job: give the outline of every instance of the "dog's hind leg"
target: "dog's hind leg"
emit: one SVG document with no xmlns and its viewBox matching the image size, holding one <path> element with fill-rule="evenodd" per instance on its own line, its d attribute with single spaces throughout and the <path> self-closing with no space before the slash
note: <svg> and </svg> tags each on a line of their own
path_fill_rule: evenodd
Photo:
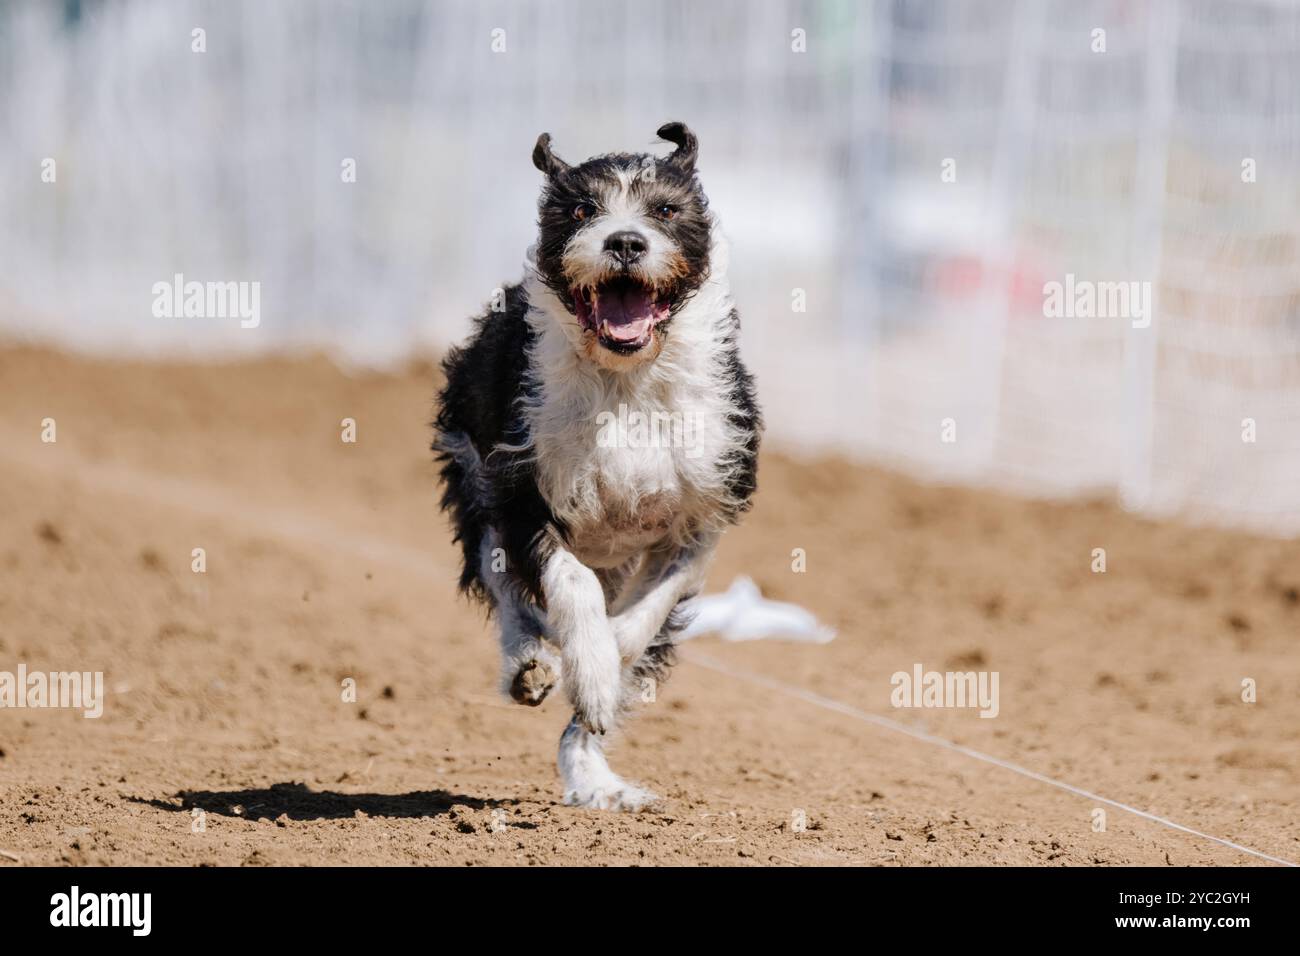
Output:
<svg viewBox="0 0 1300 956">
<path fill-rule="evenodd" d="M 610 623 L 619 647 L 620 656 L 625 664 L 637 664 L 651 647 L 666 640 L 671 643 L 672 636 L 685 625 L 672 619 L 681 617 L 681 602 L 697 592 L 702 585 L 707 566 L 713 555 L 718 539 L 717 534 L 708 534 L 687 546 L 659 551 L 649 555 L 637 575 L 627 582 L 621 594 L 611 608 Z"/>
<path fill-rule="evenodd" d="M 540 610 L 527 598 L 521 585 L 508 569 L 498 535 L 490 529 L 484 536 L 480 557 L 479 576 L 492 597 L 502 654 L 500 677 L 500 689 L 518 703 L 530 706 L 540 705 L 559 680 L 561 672 L 560 656 L 547 644 Z"/>
<path fill-rule="evenodd" d="M 664 622 L 659 631 L 634 663 L 625 667 L 625 689 L 623 701 L 626 710 L 633 702 L 650 703 L 656 701 L 658 688 L 667 678 L 669 671 L 676 662 L 676 636 L 689 624 L 691 616 L 686 608 L 689 598 L 683 597 Z"/>
</svg>

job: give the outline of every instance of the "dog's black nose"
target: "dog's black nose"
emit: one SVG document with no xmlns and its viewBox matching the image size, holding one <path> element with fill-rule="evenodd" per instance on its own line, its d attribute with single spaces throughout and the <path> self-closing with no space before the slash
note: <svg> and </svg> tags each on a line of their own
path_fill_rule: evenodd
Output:
<svg viewBox="0 0 1300 956">
<path fill-rule="evenodd" d="M 610 253 L 625 266 L 630 265 L 642 258 L 647 253 L 648 245 L 646 238 L 638 232 L 627 230 L 611 233 L 604 242 L 604 250 Z"/>
</svg>

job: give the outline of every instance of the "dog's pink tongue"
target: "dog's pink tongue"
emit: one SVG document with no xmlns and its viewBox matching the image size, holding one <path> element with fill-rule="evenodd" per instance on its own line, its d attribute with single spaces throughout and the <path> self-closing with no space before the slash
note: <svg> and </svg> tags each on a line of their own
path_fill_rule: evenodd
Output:
<svg viewBox="0 0 1300 956">
<path fill-rule="evenodd" d="M 645 337 L 653 322 L 652 302 L 644 289 L 630 289 L 619 293 L 605 293 L 598 296 L 595 305 L 595 316 L 598 327 L 612 339 L 625 342 L 635 342 Z"/>
</svg>

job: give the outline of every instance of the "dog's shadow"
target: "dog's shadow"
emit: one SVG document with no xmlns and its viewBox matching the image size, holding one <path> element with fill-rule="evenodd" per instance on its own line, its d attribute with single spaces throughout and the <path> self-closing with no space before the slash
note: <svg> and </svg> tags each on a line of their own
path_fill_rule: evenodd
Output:
<svg viewBox="0 0 1300 956">
<path fill-rule="evenodd" d="M 131 797 L 130 801 L 170 811 L 189 813 L 195 810 L 243 819 L 272 820 L 285 816 L 293 820 L 320 820 L 352 818 L 359 812 L 367 816 L 399 818 L 435 817 L 446 814 L 457 806 L 480 810 L 517 805 L 518 800 L 491 800 L 439 790 L 410 792 L 405 794 L 351 793 L 312 790 L 301 782 L 271 784 L 270 788 L 226 791 L 183 790 L 176 794 L 179 804 L 172 801 Z"/>
</svg>

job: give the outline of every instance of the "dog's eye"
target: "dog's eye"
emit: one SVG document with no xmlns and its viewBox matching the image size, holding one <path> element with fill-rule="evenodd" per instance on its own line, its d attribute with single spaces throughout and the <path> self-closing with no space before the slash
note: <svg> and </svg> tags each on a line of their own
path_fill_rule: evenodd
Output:
<svg viewBox="0 0 1300 956">
<path fill-rule="evenodd" d="M 594 215 L 596 211 L 595 207 L 592 203 L 586 202 L 580 202 L 574 206 L 571 213 L 574 220 L 580 222 L 585 220 Z"/>
<path fill-rule="evenodd" d="M 679 210 L 674 206 L 670 204 L 663 204 L 655 209 L 655 216 L 663 220 L 673 220 L 678 214 Z"/>
</svg>

